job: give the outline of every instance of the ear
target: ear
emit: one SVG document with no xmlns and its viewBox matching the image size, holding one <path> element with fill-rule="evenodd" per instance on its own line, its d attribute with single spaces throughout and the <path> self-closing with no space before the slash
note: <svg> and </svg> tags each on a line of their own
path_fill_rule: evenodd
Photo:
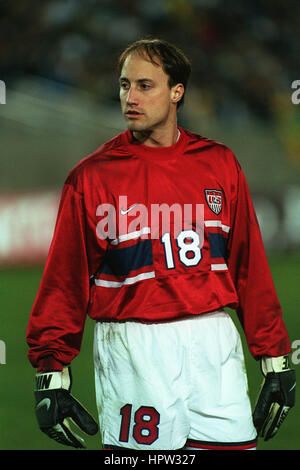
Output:
<svg viewBox="0 0 300 470">
<path fill-rule="evenodd" d="M 171 101 L 175 104 L 177 104 L 181 99 L 184 93 L 184 88 L 183 84 L 179 83 L 178 83 L 171 88 Z"/>
</svg>

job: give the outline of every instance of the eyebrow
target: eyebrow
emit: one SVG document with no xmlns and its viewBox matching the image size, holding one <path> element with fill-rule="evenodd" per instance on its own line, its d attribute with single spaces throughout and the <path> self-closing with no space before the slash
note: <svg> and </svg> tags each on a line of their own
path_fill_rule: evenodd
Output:
<svg viewBox="0 0 300 470">
<path fill-rule="evenodd" d="M 150 78 L 140 78 L 142 79 L 135 80 L 139 83 L 144 82 L 152 82 L 153 84 L 154 80 Z M 130 80 L 128 78 L 124 77 L 120 77 L 119 81 L 121 82 L 124 81 L 129 82 Z"/>
</svg>

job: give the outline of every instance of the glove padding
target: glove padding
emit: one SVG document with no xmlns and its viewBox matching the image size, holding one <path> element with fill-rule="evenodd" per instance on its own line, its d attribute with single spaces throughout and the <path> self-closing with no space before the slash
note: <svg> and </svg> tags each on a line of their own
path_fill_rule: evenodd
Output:
<svg viewBox="0 0 300 470">
<path fill-rule="evenodd" d="M 253 421 L 257 431 L 258 435 L 266 441 L 275 436 L 284 420 L 287 416 L 289 411 L 295 404 L 295 395 L 296 379 L 295 370 L 291 369 L 287 366 L 281 368 L 280 363 L 280 359 L 272 362 L 275 366 L 272 373 L 267 371 L 273 368 L 268 366 L 263 361 L 262 369 L 265 376 L 256 404 L 253 415 Z M 285 364 L 287 364 L 287 360 L 285 356 Z M 270 359 L 278 359 L 276 358 L 267 358 Z"/>
<path fill-rule="evenodd" d="M 71 375 L 70 368 L 64 368 L 62 372 L 57 371 L 37 374 L 36 378 L 37 388 L 35 391 L 36 407 L 36 416 L 40 429 L 51 438 L 64 445 L 79 448 L 85 448 L 86 446 L 83 438 L 78 435 L 71 429 L 70 422 L 73 421 L 81 430 L 90 435 L 96 434 L 98 430 L 98 425 L 92 417 L 82 405 L 70 394 L 71 384 Z"/>
</svg>

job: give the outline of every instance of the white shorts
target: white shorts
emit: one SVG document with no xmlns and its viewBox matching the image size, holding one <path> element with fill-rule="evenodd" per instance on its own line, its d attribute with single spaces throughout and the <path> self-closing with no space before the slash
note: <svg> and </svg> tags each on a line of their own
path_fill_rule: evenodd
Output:
<svg viewBox="0 0 300 470">
<path fill-rule="evenodd" d="M 96 395 L 103 448 L 121 448 L 145 450 L 177 450 L 185 446 L 206 449 L 250 449 L 256 446 L 256 431 L 253 424 L 251 408 L 248 393 L 248 385 L 240 336 L 228 313 L 221 311 L 167 323 L 143 324 L 136 322 L 97 322 L 95 328 L 94 352 Z"/>
</svg>

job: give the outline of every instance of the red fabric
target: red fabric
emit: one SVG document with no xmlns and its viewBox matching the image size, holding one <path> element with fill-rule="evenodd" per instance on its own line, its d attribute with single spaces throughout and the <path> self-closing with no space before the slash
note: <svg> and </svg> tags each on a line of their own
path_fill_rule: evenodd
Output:
<svg viewBox="0 0 300 470">
<path fill-rule="evenodd" d="M 282 318 L 281 308 L 277 298 L 245 177 L 234 155 L 226 146 L 181 129 L 181 138 L 170 148 L 150 148 L 134 142 L 129 131 L 122 133 L 80 162 L 69 174 L 63 189 L 54 235 L 38 293 L 30 315 L 27 332 L 28 356 L 33 366 L 42 368 L 70 363 L 80 350 L 86 315 L 95 320 L 108 321 L 133 319 L 144 322 L 172 321 L 185 316 L 201 314 L 227 306 L 236 309 L 244 329 L 251 354 L 256 358 L 261 355 L 278 356 L 291 352 L 289 340 Z M 205 227 L 201 258 L 196 265 L 187 266 L 180 257 L 182 252 L 172 231 L 171 238 L 174 268 L 167 265 L 162 239 L 163 227 L 154 225 L 150 207 L 163 203 L 182 207 L 186 204 L 204 205 L 204 220 L 210 225 Z M 149 219 L 136 228 L 151 225 L 151 237 L 129 240 L 116 244 L 110 242 L 119 235 L 124 218 L 120 217 L 120 209 L 127 209 L 138 203 L 148 208 Z M 115 207 L 116 233 L 111 239 L 100 239 L 98 230 L 105 217 L 98 208 L 106 202 Z M 205 190 L 216 190 L 223 196 L 220 214 L 215 213 L 209 204 Z M 118 287 L 105 287 L 103 283 L 126 282 L 142 275 L 150 276 L 154 277 Z M 126 229 L 130 232 L 139 213 L 132 210 L 127 214 Z M 127 207 L 119 207 L 120 196 L 127 196 Z M 228 269 L 212 270 L 214 264 L 227 265 Z M 191 229 L 196 230 L 195 212 Z"/>
</svg>

